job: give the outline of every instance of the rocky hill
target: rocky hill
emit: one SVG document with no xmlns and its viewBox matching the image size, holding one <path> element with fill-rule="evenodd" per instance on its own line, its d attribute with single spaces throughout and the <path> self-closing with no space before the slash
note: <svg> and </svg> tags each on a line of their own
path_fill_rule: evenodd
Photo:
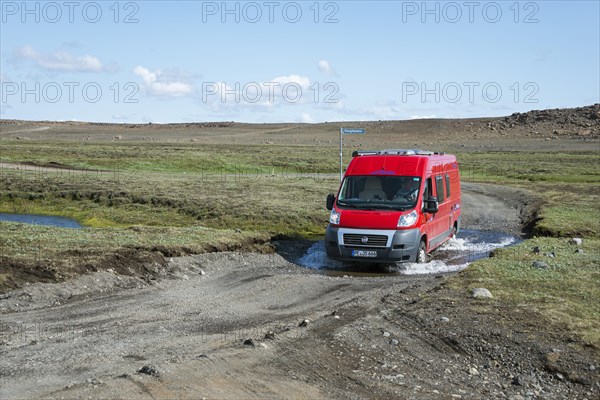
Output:
<svg viewBox="0 0 600 400">
<path fill-rule="evenodd" d="M 550 132 L 554 135 L 596 136 L 600 134 L 600 104 L 595 104 L 590 106 L 574 108 L 538 110 L 534 110 L 523 113 L 513 113 L 512 115 L 490 121 L 486 126 L 491 130 L 506 130 L 522 128 L 530 130 L 530 133 Z"/>
</svg>

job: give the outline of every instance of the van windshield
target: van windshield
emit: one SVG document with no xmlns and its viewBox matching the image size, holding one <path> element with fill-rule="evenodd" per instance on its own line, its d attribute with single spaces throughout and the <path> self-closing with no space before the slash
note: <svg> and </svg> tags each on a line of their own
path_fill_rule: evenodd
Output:
<svg viewBox="0 0 600 400">
<path fill-rule="evenodd" d="M 421 183 L 420 177 L 396 176 L 349 176 L 344 179 L 338 198 L 338 205 L 345 207 L 363 209 L 381 209 L 404 210 L 410 209 L 415 207 L 417 200 Z"/>
</svg>

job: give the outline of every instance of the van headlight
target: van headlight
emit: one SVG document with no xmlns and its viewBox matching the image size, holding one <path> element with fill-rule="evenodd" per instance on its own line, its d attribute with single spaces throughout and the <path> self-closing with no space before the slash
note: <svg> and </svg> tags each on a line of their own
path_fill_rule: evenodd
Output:
<svg viewBox="0 0 600 400">
<path fill-rule="evenodd" d="M 402 215 L 399 219 L 397 225 L 399 227 L 407 227 L 411 226 L 415 224 L 417 220 L 417 214 L 416 210 L 414 210 L 408 214 Z"/>
<path fill-rule="evenodd" d="M 334 208 L 331 212 L 329 220 L 330 223 L 334 225 L 339 225 L 340 221 L 340 217 L 341 213 L 336 211 Z"/>
</svg>

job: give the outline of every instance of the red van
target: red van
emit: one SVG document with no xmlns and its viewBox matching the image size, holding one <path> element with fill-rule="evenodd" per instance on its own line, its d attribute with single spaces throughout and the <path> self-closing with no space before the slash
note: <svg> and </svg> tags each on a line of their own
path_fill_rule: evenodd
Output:
<svg viewBox="0 0 600 400">
<path fill-rule="evenodd" d="M 331 193 L 327 199 L 327 207 L 331 212 L 325 238 L 325 246 L 329 258 L 345 261 L 381 263 L 408 262 L 427 262 L 427 254 L 459 232 L 461 219 L 461 200 L 459 168 L 455 156 L 441 153 L 418 150 L 380 150 L 376 151 L 355 151 L 343 179 L 337 197 Z"/>
</svg>

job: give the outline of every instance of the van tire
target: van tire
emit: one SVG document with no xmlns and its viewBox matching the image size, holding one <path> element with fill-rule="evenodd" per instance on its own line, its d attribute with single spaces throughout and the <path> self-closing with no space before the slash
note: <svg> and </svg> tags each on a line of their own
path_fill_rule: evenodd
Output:
<svg viewBox="0 0 600 400">
<path fill-rule="evenodd" d="M 450 237 L 450 238 L 454 240 L 455 238 L 456 240 L 457 234 L 457 227 L 456 222 L 453 226 L 452 231 Z"/>
<path fill-rule="evenodd" d="M 427 263 L 427 253 L 425 240 L 421 240 L 419 246 L 416 259 L 416 263 Z"/>
</svg>

